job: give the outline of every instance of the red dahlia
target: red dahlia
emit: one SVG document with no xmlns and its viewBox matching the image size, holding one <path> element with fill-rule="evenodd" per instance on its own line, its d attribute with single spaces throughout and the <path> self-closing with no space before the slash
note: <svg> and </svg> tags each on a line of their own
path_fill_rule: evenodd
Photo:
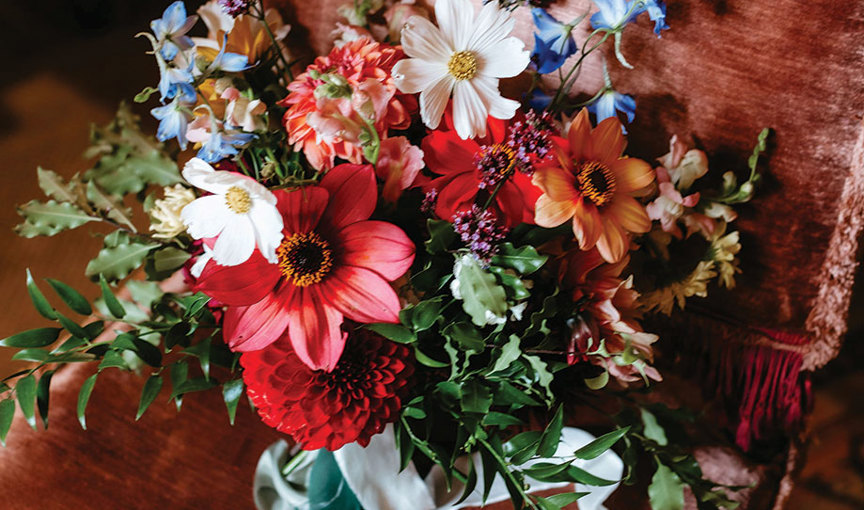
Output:
<svg viewBox="0 0 864 510">
<path fill-rule="evenodd" d="M 241 360 L 248 394 L 265 424 L 290 435 L 307 450 L 326 448 L 333 451 L 348 443 L 356 442 L 365 447 L 372 436 L 383 431 L 385 424 L 396 421 L 402 401 L 407 396 L 408 384 L 414 371 L 408 347 L 391 342 L 376 334 L 364 329 L 356 329 L 349 334 L 345 349 L 335 369 L 331 372 L 310 369 L 295 353 L 287 339 L 283 338 L 261 350 L 243 353 Z"/>
</svg>

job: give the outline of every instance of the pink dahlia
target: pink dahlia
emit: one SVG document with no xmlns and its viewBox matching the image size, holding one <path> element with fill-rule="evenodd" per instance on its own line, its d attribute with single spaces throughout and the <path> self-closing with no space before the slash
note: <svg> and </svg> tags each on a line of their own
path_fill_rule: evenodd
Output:
<svg viewBox="0 0 864 510">
<path fill-rule="evenodd" d="M 368 165 L 342 164 L 330 171 L 318 185 L 291 191 L 280 190 L 274 192 L 284 225 L 283 240 L 276 251 L 278 263 L 273 265 L 257 253 L 242 265 L 227 267 L 211 262 L 204 268 L 195 288 L 227 305 L 223 327 L 226 340 L 233 351 L 259 351 L 284 336 L 290 343 L 298 358 L 310 368 L 331 371 L 336 367 L 345 344 L 345 333 L 340 329 L 345 317 L 361 323 L 398 322 L 399 298 L 389 283 L 403 275 L 413 262 L 415 247 L 403 231 L 390 223 L 368 220 L 378 202 L 374 170 Z"/>
</svg>

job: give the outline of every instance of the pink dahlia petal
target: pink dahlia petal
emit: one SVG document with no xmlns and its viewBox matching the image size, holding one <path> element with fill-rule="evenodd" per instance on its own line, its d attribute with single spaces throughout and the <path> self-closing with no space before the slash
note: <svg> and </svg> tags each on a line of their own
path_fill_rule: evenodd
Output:
<svg viewBox="0 0 864 510">
<path fill-rule="evenodd" d="M 322 298 L 320 291 L 315 287 L 297 289 L 289 311 L 285 316 L 290 318 L 288 329 L 288 336 L 292 346 L 298 357 L 311 369 L 329 371 L 333 370 L 338 362 L 344 347 L 346 335 L 340 329 L 343 319 L 342 313 Z"/>
<path fill-rule="evenodd" d="M 413 243 L 401 229 L 394 225 L 379 221 L 362 221 L 353 224 L 342 230 L 340 234 L 340 243 L 343 253 L 342 260 L 346 265 L 360 267 L 373 270 L 390 282 L 403 275 L 410 267 L 414 259 L 415 248 Z"/>
<path fill-rule="evenodd" d="M 331 227 L 338 229 L 355 222 L 368 219 L 374 210 L 377 202 L 377 190 L 374 171 L 371 165 L 342 164 L 335 167 L 326 174 L 319 185 L 330 192 L 329 204 L 323 216 Z"/>
<path fill-rule="evenodd" d="M 277 199 L 277 208 L 282 215 L 285 230 L 290 233 L 306 233 L 314 229 L 327 206 L 329 195 L 327 191 L 319 187 L 309 187 L 293 191 L 278 190 L 274 192 Z"/>
<path fill-rule="evenodd" d="M 235 351 L 245 352 L 259 350 L 269 345 L 278 339 L 289 325 L 289 314 L 285 311 L 285 306 L 293 290 L 293 286 L 286 286 L 277 294 L 270 294 L 260 301 L 250 306 L 244 306 L 230 307 L 226 310 L 223 325 L 223 333 L 230 348 Z"/>
<path fill-rule="evenodd" d="M 398 297 L 389 283 L 376 273 L 368 269 L 358 267 L 344 266 L 333 271 L 326 281 L 323 291 L 326 298 L 347 317 L 358 322 L 366 323 L 383 322 L 394 323 L 398 322 L 398 313 L 400 309 L 400 305 Z"/>
</svg>

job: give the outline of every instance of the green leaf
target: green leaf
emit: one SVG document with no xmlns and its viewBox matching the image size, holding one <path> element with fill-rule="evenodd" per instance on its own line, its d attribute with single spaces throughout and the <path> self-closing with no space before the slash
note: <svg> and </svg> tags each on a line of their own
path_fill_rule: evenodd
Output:
<svg viewBox="0 0 864 510">
<path fill-rule="evenodd" d="M 170 365 L 170 378 L 172 386 L 172 392 L 171 397 L 175 402 L 178 413 L 182 405 L 182 394 L 179 390 L 183 383 L 187 380 L 188 374 L 188 366 L 185 361 L 180 361 Z"/>
<path fill-rule="evenodd" d="M 644 426 L 644 436 L 649 439 L 654 440 L 658 445 L 663 446 L 667 445 L 668 441 L 664 429 L 658 422 L 654 414 L 644 408 L 640 408 L 642 421 Z"/>
<path fill-rule="evenodd" d="M 108 310 L 113 317 L 121 319 L 125 316 L 125 310 L 123 306 L 113 293 L 105 279 L 104 275 L 100 274 L 99 277 L 103 300 Z"/>
<path fill-rule="evenodd" d="M 417 338 L 413 331 L 399 324 L 379 323 L 375 323 L 364 326 L 368 329 L 390 340 L 398 343 L 407 344 L 415 342 Z"/>
<path fill-rule="evenodd" d="M 229 417 L 230 423 L 233 427 L 235 421 L 236 413 L 238 405 L 244 390 L 244 384 L 242 379 L 238 378 L 224 383 L 222 389 L 223 397 Z"/>
<path fill-rule="evenodd" d="M 463 300 L 463 309 L 471 318 L 473 323 L 478 326 L 485 326 L 487 322 L 487 311 L 498 317 L 504 317 L 507 311 L 506 292 L 498 283 L 494 275 L 484 270 L 472 256 L 465 256 L 459 259 L 461 266 L 458 272 L 459 289 Z"/>
<path fill-rule="evenodd" d="M 441 368 L 448 367 L 449 363 L 441 362 L 430 357 L 425 354 L 415 345 L 415 357 L 418 362 L 426 366 L 433 368 Z"/>
<path fill-rule="evenodd" d="M 483 419 L 482 423 L 487 426 L 497 426 L 501 427 L 518 426 L 524 425 L 524 422 L 520 419 L 512 415 L 494 411 L 490 411 Z"/>
<path fill-rule="evenodd" d="M 537 406 L 541 404 L 523 391 L 519 390 L 507 381 L 501 381 L 498 392 L 496 392 L 494 401 L 495 405 L 512 405 L 517 404 L 520 406 Z"/>
<path fill-rule="evenodd" d="M 44 350 L 35 348 L 28 349 L 24 349 L 17 352 L 12 356 L 12 360 L 28 361 L 39 362 L 45 361 L 50 356 L 48 352 Z"/>
<path fill-rule="evenodd" d="M 0 401 L 0 443 L 5 447 L 6 445 L 5 440 L 13 420 L 15 411 L 15 405 L 13 399 L 7 399 Z"/>
<path fill-rule="evenodd" d="M 205 391 L 217 385 L 217 382 L 203 378 L 195 378 L 193 379 L 187 379 L 173 389 L 171 396 L 173 398 L 189 393 Z"/>
<path fill-rule="evenodd" d="M 98 374 L 97 372 L 85 380 L 79 392 L 77 404 L 77 416 L 82 428 L 86 431 L 86 419 L 85 414 L 87 405 L 96 382 Z"/>
<path fill-rule="evenodd" d="M 42 422 L 45 429 L 48 429 L 48 418 L 50 394 L 50 382 L 56 370 L 48 370 L 43 373 L 38 383 L 36 393 L 37 405 Z"/>
<path fill-rule="evenodd" d="M 184 349 L 183 353 L 197 357 L 201 367 L 202 372 L 207 380 L 209 378 L 211 345 L 212 341 L 209 337 L 195 345 Z"/>
<path fill-rule="evenodd" d="M 36 380 L 33 374 L 29 374 L 18 381 L 15 388 L 20 408 L 28 423 L 35 431 L 36 427 L 35 413 Z"/>
<path fill-rule="evenodd" d="M 163 379 L 158 375 L 153 374 L 148 378 L 144 385 L 140 399 L 138 410 L 136 414 L 136 421 L 140 419 L 147 409 L 157 397 L 163 385 Z"/>
<path fill-rule="evenodd" d="M 684 510 L 684 486 L 679 477 L 666 466 L 658 462 L 658 467 L 652 478 L 651 483 L 648 488 L 648 492 L 652 510 Z"/>
<path fill-rule="evenodd" d="M 133 98 L 136 103 L 142 103 L 147 102 L 152 94 L 158 91 L 158 89 L 153 87 L 147 86 Z"/>
<path fill-rule="evenodd" d="M 608 433 L 601 436 L 575 451 L 574 456 L 580 459 L 589 460 L 596 458 L 612 447 L 615 443 L 629 431 L 629 426 Z"/>
<path fill-rule="evenodd" d="M 544 255 L 540 255 L 532 245 L 526 245 L 517 249 L 510 243 L 504 243 L 499 246 L 499 252 L 491 259 L 491 263 L 497 266 L 501 266 L 513 269 L 523 275 L 528 275 L 538 270 L 546 261 L 548 257 Z"/>
<path fill-rule="evenodd" d="M 108 218 L 119 224 L 127 226 L 133 232 L 137 232 L 132 219 L 132 213 L 130 209 L 125 207 L 121 199 L 108 194 L 98 186 L 93 180 L 87 182 L 86 193 L 87 199 L 92 203 L 96 210 L 100 211 Z"/>
<path fill-rule="evenodd" d="M 52 236 L 64 230 L 76 228 L 91 221 L 98 221 L 100 218 L 92 217 L 75 205 L 68 203 L 59 203 L 52 200 L 43 203 L 35 200 L 18 207 L 18 213 L 26 220 L 14 228 L 21 237 L 30 238 L 41 236 Z"/>
<path fill-rule="evenodd" d="M 118 351 L 112 350 L 106 351 L 104 356 L 98 367 L 98 373 L 108 368 L 118 368 L 122 370 L 128 370 L 128 366 L 122 355 Z"/>
<path fill-rule="evenodd" d="M 515 436 L 508 441 L 504 446 L 505 451 L 511 458 L 512 463 L 518 465 L 522 464 L 534 456 L 537 451 L 542 433 L 538 431 L 526 431 Z"/>
<path fill-rule="evenodd" d="M 465 322 L 457 322 L 450 324 L 442 330 L 442 334 L 446 337 L 458 343 L 463 350 L 478 352 L 482 352 L 485 348 L 484 339 L 478 330 L 471 325 Z"/>
<path fill-rule="evenodd" d="M 55 314 L 53 308 L 35 283 L 28 267 L 26 271 L 26 282 L 28 293 L 35 308 L 42 316 L 50 320 L 55 319 Z"/>
<path fill-rule="evenodd" d="M 492 396 L 490 391 L 480 380 L 473 378 L 461 386 L 461 391 L 462 395 L 461 404 L 462 411 L 468 413 L 477 413 L 484 414 L 488 412 L 492 404 Z"/>
<path fill-rule="evenodd" d="M 162 354 L 158 347 L 143 339 L 133 336 L 132 341 L 135 347 L 134 351 L 141 360 L 153 367 L 160 367 L 162 360 Z M 205 363 L 202 360 L 202 369 Z M 208 371 L 209 369 L 209 360 L 208 362 Z"/>
<path fill-rule="evenodd" d="M 22 348 L 44 347 L 49 345 L 56 341 L 62 329 L 60 328 L 45 327 L 28 330 L 8 337 L 0 341 L 0 346 Z"/>
<path fill-rule="evenodd" d="M 153 253 L 154 260 L 153 264 L 156 271 L 160 273 L 166 273 L 175 271 L 184 265 L 191 257 L 189 253 L 178 248 L 169 246 Z"/>
<path fill-rule="evenodd" d="M 523 359 L 529 362 L 530 365 L 534 371 L 537 383 L 546 391 L 547 397 L 550 401 L 554 400 L 554 396 L 551 390 L 551 383 L 554 378 L 553 374 L 548 370 L 546 362 L 542 361 L 538 356 L 528 355 L 523 355 Z"/>
<path fill-rule="evenodd" d="M 457 235 L 451 223 L 445 220 L 441 220 L 427 219 L 427 227 L 430 237 L 425 243 L 426 250 L 431 254 L 438 254 L 446 252 L 450 245 L 457 239 Z"/>
<path fill-rule="evenodd" d="M 546 497 L 545 499 L 555 505 L 560 507 L 564 507 L 577 501 L 583 497 L 591 493 L 588 492 L 572 492 L 570 493 L 561 493 Z"/>
<path fill-rule="evenodd" d="M 399 312 L 400 321 L 407 326 L 418 332 L 427 330 L 433 326 L 440 316 L 440 311 L 443 305 L 440 297 L 419 302 L 415 305 L 409 306 Z"/>
<path fill-rule="evenodd" d="M 102 274 L 108 280 L 113 281 L 123 279 L 132 271 L 141 266 L 148 253 L 160 245 L 155 243 L 142 243 L 138 241 L 128 240 L 126 244 L 120 244 L 114 247 L 105 247 L 99 251 L 97 257 L 90 261 L 85 270 L 85 275 L 92 277 Z"/>
<path fill-rule="evenodd" d="M 150 309 L 155 301 L 160 300 L 164 293 L 156 282 L 152 282 L 135 280 L 132 280 L 126 283 L 126 288 L 130 293 L 133 300 L 146 309 Z"/>
<path fill-rule="evenodd" d="M 55 313 L 57 314 L 57 319 L 63 327 L 67 331 L 73 336 L 81 338 L 89 339 L 88 333 L 80 326 L 75 322 L 63 315 L 59 311 Z"/>
<path fill-rule="evenodd" d="M 47 196 L 61 202 L 68 202 L 75 203 L 81 198 L 79 192 L 71 185 L 65 182 L 63 178 L 55 172 L 38 167 L 37 170 L 37 175 L 39 186 L 45 194 Z"/>
<path fill-rule="evenodd" d="M 91 315 L 92 309 L 87 299 L 77 291 L 65 283 L 52 279 L 45 279 L 49 284 L 68 307 L 80 315 Z"/>
<path fill-rule="evenodd" d="M 502 347 L 501 352 L 491 371 L 493 373 L 505 370 L 520 357 L 521 353 L 520 346 L 520 339 L 515 335 L 510 335 L 508 342 Z"/>
<path fill-rule="evenodd" d="M 574 465 L 570 465 L 566 471 L 566 479 L 563 481 L 569 481 L 586 485 L 597 486 L 608 486 L 617 483 L 616 481 L 604 479 L 596 476 Z"/>
<path fill-rule="evenodd" d="M 585 378 L 584 381 L 587 387 L 592 390 L 599 390 L 603 388 L 608 384 L 609 380 L 609 371 L 604 369 L 602 373 L 595 377 L 589 378 Z"/>
<path fill-rule="evenodd" d="M 563 427 L 563 405 L 559 405 L 552 419 L 544 431 L 541 437 L 538 449 L 538 454 L 543 457 L 551 457 L 555 455 L 560 441 L 561 434 Z"/>
<path fill-rule="evenodd" d="M 486 269 L 495 275 L 498 281 L 508 291 L 508 296 L 512 299 L 519 301 L 530 297 L 530 293 L 525 286 L 523 281 L 518 277 L 507 273 L 507 271 L 513 271 L 497 266 L 490 266 Z"/>
</svg>

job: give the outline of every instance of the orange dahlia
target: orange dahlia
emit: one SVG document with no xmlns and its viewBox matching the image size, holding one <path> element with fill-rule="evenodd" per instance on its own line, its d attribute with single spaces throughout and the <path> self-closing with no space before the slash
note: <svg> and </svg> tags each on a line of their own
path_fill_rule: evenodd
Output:
<svg viewBox="0 0 864 510">
<path fill-rule="evenodd" d="M 629 194 L 647 186 L 654 180 L 653 170 L 647 162 L 622 155 L 626 142 L 618 118 L 607 118 L 592 130 L 587 112 L 584 108 L 570 123 L 567 130 L 567 139 L 558 139 L 557 156 L 549 162 L 538 165 L 532 181 L 544 191 L 535 204 L 535 223 L 550 229 L 572 219 L 573 231 L 581 249 L 586 250 L 596 246 L 602 258 L 611 263 L 620 261 L 629 249 L 629 233 L 644 233 L 650 229 L 651 223 L 645 208 Z"/>
<path fill-rule="evenodd" d="M 403 94 L 396 88 L 391 72 L 395 63 L 404 57 L 401 47 L 376 42 L 366 38 L 360 38 L 333 49 L 329 55 L 319 57 L 288 86 L 289 95 L 278 104 L 287 108 L 283 122 L 289 137 L 289 142 L 297 150 L 302 150 L 312 166 L 318 169 L 329 170 L 334 164 L 334 158 L 339 157 L 355 164 L 362 163 L 362 146 L 354 141 L 320 136 L 307 121 L 310 114 L 319 113 L 319 99 L 315 97 L 315 90 L 325 82 L 320 75 L 335 74 L 343 77 L 352 91 L 363 90 L 365 82 L 372 81 L 383 86 L 383 93 L 379 92 L 373 99 L 374 103 L 385 102 L 382 115 L 376 115 L 374 126 L 380 137 L 385 139 L 388 129 L 405 129 L 411 125 L 411 112 L 416 110 L 416 100 L 411 96 Z M 379 109 L 376 104 L 376 114 Z"/>
</svg>

